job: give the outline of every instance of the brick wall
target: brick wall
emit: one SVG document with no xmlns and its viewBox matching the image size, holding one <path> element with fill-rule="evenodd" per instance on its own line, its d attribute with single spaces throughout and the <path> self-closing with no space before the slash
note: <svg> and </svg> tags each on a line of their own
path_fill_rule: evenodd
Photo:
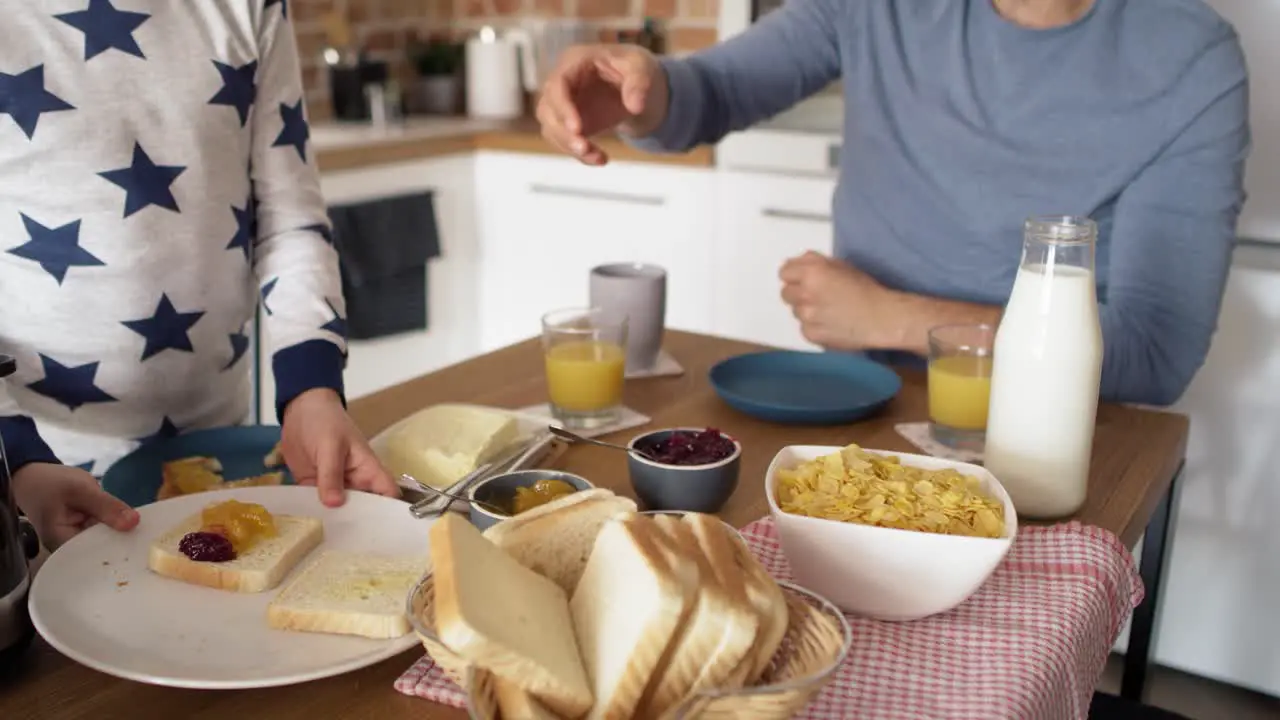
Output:
<svg viewBox="0 0 1280 720">
<path fill-rule="evenodd" d="M 668 53 L 686 53 L 715 43 L 719 0 L 290 0 L 290 15 L 295 25 L 309 107 L 313 120 L 330 116 L 327 81 L 320 55 L 327 42 L 323 18 L 332 12 L 348 19 L 355 44 L 392 63 L 395 74 L 405 81 L 412 76 L 405 53 L 413 38 L 447 34 L 464 37 L 486 23 L 501 27 L 528 17 L 579 17 L 596 28 L 601 41 L 612 41 L 619 29 L 638 29 L 645 17 L 657 18 L 665 30 Z"/>
</svg>

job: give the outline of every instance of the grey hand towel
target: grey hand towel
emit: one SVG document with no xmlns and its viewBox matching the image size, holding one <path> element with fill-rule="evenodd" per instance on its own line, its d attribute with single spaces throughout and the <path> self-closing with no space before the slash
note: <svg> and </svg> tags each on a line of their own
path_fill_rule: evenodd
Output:
<svg viewBox="0 0 1280 720">
<path fill-rule="evenodd" d="M 346 299 L 348 335 L 350 339 L 369 339 L 410 331 L 427 329 L 428 323 L 426 264 L 441 253 L 432 192 L 424 192 L 329 208 L 334 242 L 340 257 L 344 294 Z"/>
</svg>

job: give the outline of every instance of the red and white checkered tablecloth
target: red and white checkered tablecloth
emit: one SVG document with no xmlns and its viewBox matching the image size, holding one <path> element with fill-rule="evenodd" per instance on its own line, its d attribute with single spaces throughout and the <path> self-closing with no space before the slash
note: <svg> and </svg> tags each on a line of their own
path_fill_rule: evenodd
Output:
<svg viewBox="0 0 1280 720">
<path fill-rule="evenodd" d="M 1053 720 L 1086 717 L 1094 686 L 1122 626 L 1144 595 L 1132 556 L 1113 533 L 1074 522 L 1050 527 L 1023 527 L 1004 562 L 982 588 L 959 608 L 944 614 L 912 622 L 888 623 L 848 616 L 853 632 L 853 648 L 832 681 L 798 717 L 814 720 Z M 425 655 L 394 683 L 398 692 L 464 708 L 465 695 Z M 791 580 L 772 519 L 764 517 L 743 529 L 743 535 L 767 569 L 778 579 Z"/>
</svg>

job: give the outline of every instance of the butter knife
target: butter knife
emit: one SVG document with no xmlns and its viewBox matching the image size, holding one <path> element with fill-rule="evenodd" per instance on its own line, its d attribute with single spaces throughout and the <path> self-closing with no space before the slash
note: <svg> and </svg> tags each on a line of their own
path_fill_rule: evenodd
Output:
<svg viewBox="0 0 1280 720">
<path fill-rule="evenodd" d="M 528 462 L 528 458 L 532 457 L 540 446 L 546 445 L 546 440 L 550 438 L 550 434 L 537 434 L 519 443 L 509 452 L 495 460 L 481 465 L 444 490 L 451 495 L 462 496 L 476 483 L 516 465 L 521 462 Z M 422 519 L 440 514 L 448 510 L 453 500 L 433 493 L 409 505 L 410 513 L 416 518 Z"/>
</svg>

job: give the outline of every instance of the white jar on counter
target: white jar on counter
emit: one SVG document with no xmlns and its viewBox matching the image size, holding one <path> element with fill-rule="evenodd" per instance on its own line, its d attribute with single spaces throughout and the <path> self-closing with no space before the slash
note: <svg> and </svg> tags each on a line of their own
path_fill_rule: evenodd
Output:
<svg viewBox="0 0 1280 720">
<path fill-rule="evenodd" d="M 991 392 L 985 448 L 985 467 L 1005 486 L 1020 516 L 1045 519 L 1066 517 L 1081 509 L 1086 497 L 1100 383 L 1103 350 L 1095 277 L 1096 224 L 1086 217 L 1033 217 L 1025 223 L 1022 261 L 994 341 Z"/>
</svg>

